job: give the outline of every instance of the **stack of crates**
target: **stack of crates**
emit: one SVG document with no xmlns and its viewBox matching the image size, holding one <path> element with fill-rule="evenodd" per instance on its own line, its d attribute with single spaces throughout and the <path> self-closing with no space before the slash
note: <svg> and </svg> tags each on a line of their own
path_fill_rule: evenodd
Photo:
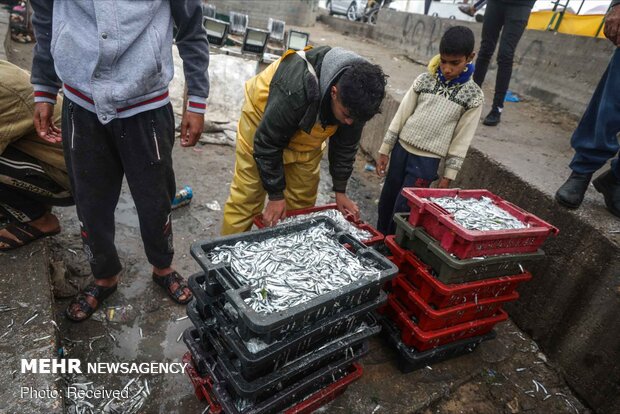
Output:
<svg viewBox="0 0 620 414">
<path fill-rule="evenodd" d="M 403 371 L 408 372 L 452 357 L 471 352 L 483 341 L 495 337 L 493 326 L 509 318 L 501 305 L 518 300 L 517 286 L 531 279 L 532 275 L 523 266 L 542 259 L 545 253 L 539 248 L 548 236 L 558 234 L 556 228 L 486 190 L 405 188 L 402 193 L 408 200 L 411 213 L 394 215 L 396 235 L 386 237 L 385 242 L 391 254 L 390 258 L 399 267 L 399 274 L 388 286 L 389 293 L 388 304 L 379 311 L 385 316 L 381 320 L 388 340 L 397 349 L 402 360 L 400 366 Z M 452 215 L 440 206 L 430 201 L 430 197 L 490 198 L 494 204 L 525 224 L 525 228 L 519 229 L 484 231 L 468 230 L 458 224 Z"/>
<path fill-rule="evenodd" d="M 373 312 L 387 302 L 387 296 L 381 286 L 396 276 L 398 270 L 394 264 L 374 250 L 366 247 L 347 234 L 340 232 L 336 224 L 328 218 L 317 219 L 196 243 L 192 247 L 192 254 L 204 271 L 189 278 L 189 285 L 195 297 L 186 310 L 194 326 L 184 333 L 184 341 L 190 351 L 184 358 L 191 363 L 192 370 L 188 371 L 198 397 L 208 401 L 212 412 L 251 414 L 283 412 L 292 413 L 310 412 L 332 400 L 344 391 L 346 387 L 361 376 L 363 368 L 356 362 L 368 352 L 368 339 L 380 332 L 381 327 Z M 250 294 L 248 285 L 239 285 L 228 264 L 212 264 L 207 254 L 217 246 L 233 245 L 240 241 L 260 242 L 277 236 L 291 234 L 322 224 L 334 229 L 339 244 L 348 249 L 366 265 L 377 269 L 379 276 L 363 277 L 350 284 L 326 293 L 283 311 L 268 313 L 258 313 L 244 301 Z"/>
</svg>

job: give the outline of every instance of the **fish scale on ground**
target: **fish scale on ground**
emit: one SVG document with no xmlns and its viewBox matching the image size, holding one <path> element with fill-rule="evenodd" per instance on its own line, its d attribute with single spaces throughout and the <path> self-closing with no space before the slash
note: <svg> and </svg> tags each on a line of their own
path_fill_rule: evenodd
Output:
<svg viewBox="0 0 620 414">
<path fill-rule="evenodd" d="M 233 245 L 217 247 L 208 254 L 213 264 L 229 263 L 234 276 L 240 284 L 250 284 L 252 293 L 246 301 L 256 312 L 267 313 L 284 310 L 351 283 L 366 276 L 379 275 L 379 270 L 361 261 L 334 238 L 334 232 L 323 225 L 320 225 L 303 231 L 259 242 L 238 242 Z"/>
</svg>

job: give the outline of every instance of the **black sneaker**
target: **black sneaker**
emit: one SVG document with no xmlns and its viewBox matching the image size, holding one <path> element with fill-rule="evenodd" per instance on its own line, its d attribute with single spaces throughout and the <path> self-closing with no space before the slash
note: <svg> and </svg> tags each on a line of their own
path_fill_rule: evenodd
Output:
<svg viewBox="0 0 620 414">
<path fill-rule="evenodd" d="M 616 216 L 620 217 L 620 183 L 610 169 L 592 181 L 596 190 L 601 193 L 604 197 L 607 209 Z"/>
<path fill-rule="evenodd" d="M 499 124 L 501 120 L 501 109 L 494 107 L 485 118 L 482 123 L 487 126 L 495 126 Z"/>
<path fill-rule="evenodd" d="M 575 209 L 579 207 L 583 200 L 586 191 L 591 180 L 592 174 L 580 174 L 573 171 L 567 180 L 557 191 L 555 195 L 556 201 L 563 206 L 568 208 Z"/>
</svg>

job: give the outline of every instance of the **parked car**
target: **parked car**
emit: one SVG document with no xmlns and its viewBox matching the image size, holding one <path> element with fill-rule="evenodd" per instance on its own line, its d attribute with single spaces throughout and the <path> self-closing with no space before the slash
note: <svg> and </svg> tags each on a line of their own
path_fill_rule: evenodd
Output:
<svg viewBox="0 0 620 414">
<path fill-rule="evenodd" d="M 349 21 L 354 21 L 359 20 L 363 17 L 367 4 L 367 0 L 326 0 L 326 7 L 330 15 L 345 15 Z"/>
</svg>

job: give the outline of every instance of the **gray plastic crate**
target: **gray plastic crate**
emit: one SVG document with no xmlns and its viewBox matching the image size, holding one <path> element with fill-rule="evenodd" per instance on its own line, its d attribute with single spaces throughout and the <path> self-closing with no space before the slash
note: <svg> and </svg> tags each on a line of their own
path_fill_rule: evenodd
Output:
<svg viewBox="0 0 620 414">
<path fill-rule="evenodd" d="M 506 254 L 486 257 L 482 258 L 460 259 L 444 250 L 438 241 L 433 238 L 420 227 L 413 227 L 408 221 L 408 213 L 398 213 L 393 216 L 396 227 L 395 241 L 403 248 L 411 251 L 423 262 L 431 267 L 440 281 L 447 284 L 462 283 L 503 276 L 521 274 L 526 270 L 526 265 L 531 262 L 542 260 L 545 255 L 542 250 L 532 253 Z"/>
</svg>

